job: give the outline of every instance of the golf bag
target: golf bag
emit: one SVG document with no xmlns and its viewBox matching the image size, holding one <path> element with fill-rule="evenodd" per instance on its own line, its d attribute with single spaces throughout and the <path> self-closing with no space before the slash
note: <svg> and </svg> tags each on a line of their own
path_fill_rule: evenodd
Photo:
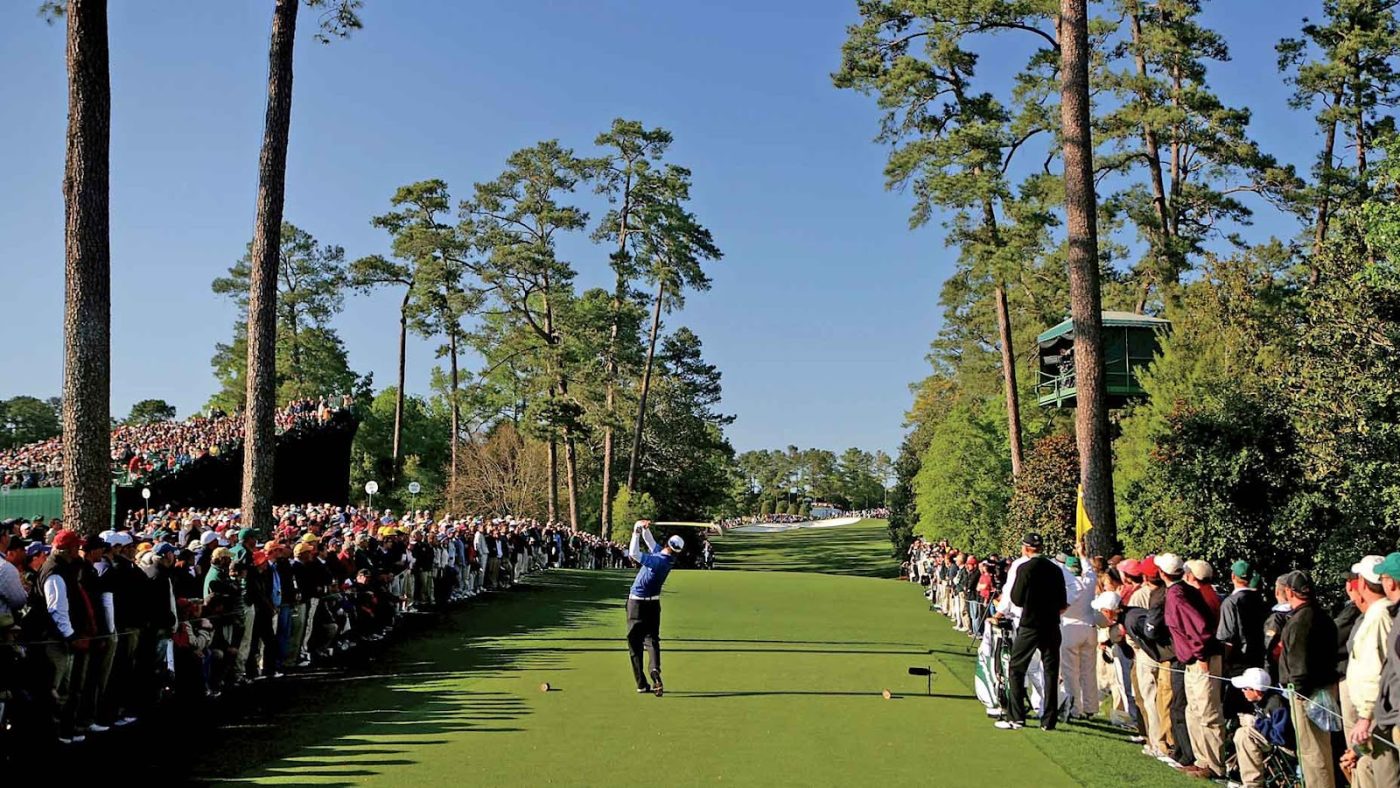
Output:
<svg viewBox="0 0 1400 788">
<path fill-rule="evenodd" d="M 984 635 L 979 649 L 974 674 L 974 688 L 978 698 L 986 708 L 988 716 L 998 717 L 1003 715 L 1009 701 L 1009 671 L 1011 647 L 1016 631 L 1005 621 L 998 623 L 989 618 L 984 624 Z M 1044 672 L 1038 652 L 1027 669 L 1030 712 L 1038 716 L 1044 716 Z M 1060 680 L 1058 697 L 1060 719 L 1067 719 L 1073 702 Z"/>
<path fill-rule="evenodd" d="M 978 650 L 974 674 L 974 688 L 978 698 L 986 708 L 987 715 L 993 717 L 1002 716 L 1007 703 L 1008 691 L 1007 677 L 1009 666 L 1012 631 L 1009 627 L 995 622 L 990 617 L 984 622 L 982 639 Z"/>
</svg>

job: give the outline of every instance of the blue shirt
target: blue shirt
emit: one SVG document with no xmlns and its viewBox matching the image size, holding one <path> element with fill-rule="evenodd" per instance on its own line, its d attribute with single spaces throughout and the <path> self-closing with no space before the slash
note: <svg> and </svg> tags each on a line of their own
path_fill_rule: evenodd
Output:
<svg viewBox="0 0 1400 788">
<path fill-rule="evenodd" d="M 630 596 L 642 598 L 658 597 L 661 593 L 662 587 L 673 565 L 673 556 L 662 552 L 659 546 L 655 552 L 649 553 L 639 553 L 637 559 L 642 565 L 635 579 L 630 591 Z"/>
</svg>

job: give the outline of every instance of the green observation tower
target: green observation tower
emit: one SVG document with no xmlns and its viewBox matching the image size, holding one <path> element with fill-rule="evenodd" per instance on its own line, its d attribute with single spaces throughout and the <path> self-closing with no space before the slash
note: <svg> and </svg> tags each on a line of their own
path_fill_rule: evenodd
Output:
<svg viewBox="0 0 1400 788">
<path fill-rule="evenodd" d="M 1106 311 L 1102 314 L 1106 386 L 1109 408 L 1120 408 L 1133 399 L 1147 396 L 1138 380 L 1138 373 L 1151 362 L 1157 352 L 1159 334 L 1170 330 L 1170 322 L 1159 318 L 1127 312 Z M 1072 408 L 1076 405 L 1077 391 L 1073 350 L 1074 340 L 1074 324 L 1071 318 L 1038 335 L 1038 379 L 1036 390 L 1038 404 L 1043 407 Z"/>
</svg>

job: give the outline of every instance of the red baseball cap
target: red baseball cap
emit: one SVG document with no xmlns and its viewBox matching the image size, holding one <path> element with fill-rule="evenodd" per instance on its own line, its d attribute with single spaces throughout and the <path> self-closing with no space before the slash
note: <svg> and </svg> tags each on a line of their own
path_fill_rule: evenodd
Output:
<svg viewBox="0 0 1400 788">
<path fill-rule="evenodd" d="M 64 549 L 79 548 L 83 545 L 83 540 L 80 534 L 73 530 L 69 529 L 64 529 L 57 532 L 53 538 L 52 545 L 55 549 L 63 550 Z"/>
<path fill-rule="evenodd" d="M 1137 576 L 1142 574 L 1141 563 L 1135 559 L 1124 559 L 1117 564 L 1116 568 L 1120 575 L 1130 575 Z"/>
<path fill-rule="evenodd" d="M 1145 577 L 1157 577 L 1159 574 L 1154 555 L 1149 555 L 1140 561 L 1138 565 L 1139 573 Z"/>
</svg>

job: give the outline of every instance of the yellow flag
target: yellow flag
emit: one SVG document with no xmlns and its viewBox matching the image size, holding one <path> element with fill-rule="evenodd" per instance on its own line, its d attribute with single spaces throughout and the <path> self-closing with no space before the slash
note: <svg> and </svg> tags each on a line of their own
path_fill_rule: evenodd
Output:
<svg viewBox="0 0 1400 788">
<path fill-rule="evenodd" d="M 1087 533 L 1094 527 L 1089 518 L 1084 505 L 1084 498 L 1082 485 L 1078 487 L 1078 492 L 1076 514 L 1076 524 L 1075 529 L 1077 542 L 1082 541 Z"/>
</svg>

